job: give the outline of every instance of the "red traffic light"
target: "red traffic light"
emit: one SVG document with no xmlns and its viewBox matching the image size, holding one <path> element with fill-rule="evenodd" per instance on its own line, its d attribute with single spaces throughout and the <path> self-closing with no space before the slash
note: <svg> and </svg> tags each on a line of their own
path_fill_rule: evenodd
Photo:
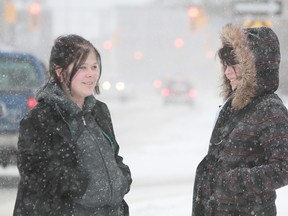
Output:
<svg viewBox="0 0 288 216">
<path fill-rule="evenodd" d="M 36 15 L 40 14 L 41 10 L 40 3 L 36 2 L 32 2 L 30 5 L 29 9 L 29 13 L 32 15 Z"/>
<path fill-rule="evenodd" d="M 176 38 L 174 42 L 174 44 L 175 48 L 180 49 L 178 48 L 183 48 L 184 46 L 184 40 L 181 38 Z"/>
<path fill-rule="evenodd" d="M 106 50 L 111 50 L 113 46 L 112 42 L 110 41 L 112 40 L 105 40 L 103 43 L 103 48 Z"/>
<path fill-rule="evenodd" d="M 200 9 L 199 8 L 195 6 L 191 6 L 188 10 L 188 16 L 192 18 L 196 18 L 200 16 Z"/>
</svg>

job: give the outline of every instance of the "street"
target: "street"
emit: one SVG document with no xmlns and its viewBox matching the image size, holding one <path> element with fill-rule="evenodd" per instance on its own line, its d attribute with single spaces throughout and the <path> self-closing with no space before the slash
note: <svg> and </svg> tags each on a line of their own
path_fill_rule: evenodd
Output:
<svg viewBox="0 0 288 216">
<path fill-rule="evenodd" d="M 120 155 L 124 157 L 124 162 L 130 166 L 133 178 L 133 183 L 130 191 L 125 198 L 129 205 L 131 216 L 187 216 L 191 215 L 192 192 L 194 175 L 196 167 L 206 152 L 208 147 L 208 142 L 217 106 L 219 101 L 210 95 L 210 100 L 198 100 L 194 107 L 187 106 L 180 104 L 172 104 L 169 106 L 163 106 L 161 99 L 156 96 L 149 97 L 149 100 L 144 98 L 140 101 L 132 101 L 125 104 L 113 102 L 109 105 L 114 125 L 115 132 L 120 146 Z M 0 202 L 1 216 L 10 216 L 12 215 L 16 194 L 16 188 L 1 188 L 0 195 Z M 284 188 L 278 191 L 278 198 L 277 203 L 279 216 L 284 216 L 288 215 L 288 207 L 286 203 L 288 192 L 288 188 Z"/>
</svg>

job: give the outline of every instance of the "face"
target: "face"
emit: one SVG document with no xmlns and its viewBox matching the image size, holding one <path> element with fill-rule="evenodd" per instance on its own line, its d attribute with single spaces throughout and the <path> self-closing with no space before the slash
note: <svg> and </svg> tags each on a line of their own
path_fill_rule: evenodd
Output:
<svg viewBox="0 0 288 216">
<path fill-rule="evenodd" d="M 69 94 L 68 94 L 71 100 L 75 102 L 81 109 L 84 103 L 85 97 L 92 95 L 94 92 L 94 90 L 100 75 L 100 70 L 96 55 L 94 52 L 90 52 L 86 60 L 80 67 L 73 78 L 71 84 L 71 90 Z M 73 66 L 73 64 L 71 64 L 68 69 L 70 74 Z"/>
<path fill-rule="evenodd" d="M 241 78 L 242 73 L 241 71 L 241 67 L 240 69 L 239 65 L 235 65 L 231 66 L 227 65 L 225 70 L 224 72 L 226 77 L 230 82 L 230 83 L 232 90 L 235 90 L 237 87 L 238 83 Z"/>
</svg>

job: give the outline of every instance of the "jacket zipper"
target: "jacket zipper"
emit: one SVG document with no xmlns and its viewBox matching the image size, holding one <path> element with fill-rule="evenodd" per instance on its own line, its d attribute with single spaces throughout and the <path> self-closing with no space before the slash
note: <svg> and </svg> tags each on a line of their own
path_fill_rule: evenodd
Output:
<svg viewBox="0 0 288 216">
<path fill-rule="evenodd" d="M 82 120 L 84 125 L 86 126 L 86 122 L 84 116 L 82 116 Z"/>
<path fill-rule="evenodd" d="M 100 130 L 101 130 L 103 134 L 109 142 L 111 146 L 114 153 L 115 155 L 115 147 L 113 142 L 106 132 L 104 131 L 100 128 Z"/>
<path fill-rule="evenodd" d="M 114 153 L 115 153 L 115 147 L 113 142 L 106 132 L 104 131 L 99 127 L 102 133 L 106 138 L 109 142 L 111 146 Z M 82 120 L 85 127 L 87 125 L 85 119 L 84 115 L 83 117 L 82 115 Z"/>
</svg>

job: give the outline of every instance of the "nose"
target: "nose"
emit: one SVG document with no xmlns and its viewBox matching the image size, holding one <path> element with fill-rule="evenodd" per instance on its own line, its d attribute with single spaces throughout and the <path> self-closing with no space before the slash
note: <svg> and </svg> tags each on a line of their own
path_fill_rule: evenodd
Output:
<svg viewBox="0 0 288 216">
<path fill-rule="evenodd" d="M 87 77 L 91 77 L 95 75 L 96 74 L 94 70 L 92 68 L 88 68 L 87 71 L 86 75 Z"/>
<path fill-rule="evenodd" d="M 224 70 L 225 75 L 230 75 L 234 73 L 234 70 L 232 66 L 226 66 L 225 71 Z"/>
<path fill-rule="evenodd" d="M 85 76 L 88 77 L 92 77 L 93 76 L 91 72 L 91 70 L 88 70 Z"/>
</svg>

